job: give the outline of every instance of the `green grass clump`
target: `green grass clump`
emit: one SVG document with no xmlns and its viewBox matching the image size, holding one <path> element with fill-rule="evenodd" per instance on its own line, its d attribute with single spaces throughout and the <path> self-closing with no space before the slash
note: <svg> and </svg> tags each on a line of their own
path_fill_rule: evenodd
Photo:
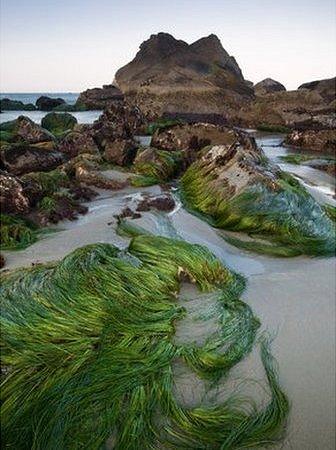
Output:
<svg viewBox="0 0 336 450">
<path fill-rule="evenodd" d="M 287 154 L 289 155 L 284 155 L 280 157 L 283 161 L 293 164 L 299 165 L 302 163 L 318 159 L 319 161 L 320 159 L 330 162 L 335 162 L 335 157 L 315 155 L 294 154 Z"/>
<path fill-rule="evenodd" d="M 140 186 L 162 183 L 168 181 L 178 174 L 182 161 L 182 155 L 180 151 L 172 151 L 156 150 L 155 148 L 155 156 L 151 162 L 140 162 L 134 164 L 134 171 L 141 176 L 139 179 L 135 178 L 132 182 L 133 185 Z"/>
<path fill-rule="evenodd" d="M 149 124 L 147 128 L 147 134 L 152 135 L 158 130 L 160 130 L 160 131 L 178 124 L 183 124 L 183 121 L 175 119 L 167 119 L 161 118 L 156 121 Z"/>
<path fill-rule="evenodd" d="M 190 209 L 207 217 L 213 226 L 227 230 L 248 233 L 249 240 L 225 236 L 230 243 L 244 249 L 276 256 L 295 256 L 303 254 L 315 256 L 326 256 L 335 254 L 335 225 L 326 214 L 324 210 L 296 179 L 284 172 L 280 172 L 277 177 L 278 188 L 273 189 L 261 183 L 249 187 L 238 195 L 234 196 L 220 192 L 214 192 L 212 188 L 212 174 L 205 174 L 197 161 L 187 171 L 181 179 L 182 198 Z"/>
<path fill-rule="evenodd" d="M 26 220 L 8 215 L 2 213 L 0 216 L 0 249 L 5 250 L 16 250 L 23 249 L 36 242 L 37 238 L 37 230 L 35 226 Z"/>
<path fill-rule="evenodd" d="M 277 133 L 288 133 L 292 130 L 291 129 L 285 126 L 277 125 L 262 123 L 256 127 L 258 131 L 270 132 Z"/>
<path fill-rule="evenodd" d="M 41 190 L 45 196 L 50 196 L 64 187 L 68 187 L 69 183 L 69 179 L 66 173 L 59 169 L 57 169 L 47 172 L 36 172 L 27 174 L 22 177 L 22 180 L 27 182 L 31 181 L 35 182 L 39 185 Z"/>
<path fill-rule="evenodd" d="M 248 305 L 238 299 L 244 288 L 244 280 L 229 270 L 204 247 L 152 235 L 140 235 L 133 238 L 128 249 L 129 259 L 124 258 L 116 247 L 106 244 L 93 244 L 76 250 L 56 264 L 20 270 L 3 277 L 0 291 L 2 299 L 1 335 L 2 363 L 6 373 L 1 390 L 2 402 L 2 440 L 8 448 L 94 450 L 105 448 L 108 439 L 116 450 L 138 450 L 140 445 L 146 449 L 170 448 L 205 449 L 233 449 L 265 447 L 282 437 L 288 412 L 288 401 L 279 386 L 274 363 L 266 340 L 261 344 L 261 356 L 267 377 L 269 401 L 258 409 L 253 402 L 233 396 L 213 406 L 182 407 L 174 396 L 174 376 L 172 366 L 180 358 L 201 377 L 216 383 L 220 376 L 228 374 L 231 368 L 250 352 L 255 342 L 259 322 Z M 174 343 L 175 325 L 188 313 L 175 301 L 182 281 L 187 278 L 203 292 L 213 292 L 216 299 L 216 315 L 219 325 L 203 345 Z"/>
</svg>

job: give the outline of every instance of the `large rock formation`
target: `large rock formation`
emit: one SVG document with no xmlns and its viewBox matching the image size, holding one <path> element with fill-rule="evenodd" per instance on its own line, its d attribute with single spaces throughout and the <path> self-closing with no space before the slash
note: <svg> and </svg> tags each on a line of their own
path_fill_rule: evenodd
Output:
<svg viewBox="0 0 336 450">
<path fill-rule="evenodd" d="M 305 83 L 299 86 L 298 89 L 306 89 L 310 91 L 314 91 L 318 93 L 327 103 L 335 101 L 336 91 L 336 77 L 328 79 L 314 81 Z"/>
<path fill-rule="evenodd" d="M 282 91 L 286 91 L 286 87 L 277 81 L 270 78 L 267 78 L 263 80 L 256 84 L 255 83 L 254 90 L 256 95 L 262 95 L 270 93 Z"/>
<path fill-rule="evenodd" d="M 36 110 L 36 106 L 30 103 L 25 105 L 22 101 L 12 100 L 8 98 L 4 98 L 0 100 L 0 111 L 24 111 L 24 110 L 28 111 L 32 111 Z"/>
<path fill-rule="evenodd" d="M 80 94 L 75 106 L 80 107 L 84 107 L 88 110 L 103 110 L 114 104 L 118 103 L 123 101 L 124 97 L 122 93 L 118 88 L 113 85 L 105 85 L 101 88 L 88 89 Z"/>
<path fill-rule="evenodd" d="M 199 113 L 206 114 L 213 113 L 226 114 L 233 108 L 237 108 L 244 102 L 254 97 L 253 89 L 245 81 L 236 60 L 225 51 L 217 37 L 213 35 L 203 38 L 190 45 L 165 33 L 160 33 L 152 36 L 140 46 L 140 50 L 132 61 L 117 72 L 115 79 L 118 86 L 131 102 L 138 105 L 146 114 L 160 116 L 166 113 Z"/>
</svg>

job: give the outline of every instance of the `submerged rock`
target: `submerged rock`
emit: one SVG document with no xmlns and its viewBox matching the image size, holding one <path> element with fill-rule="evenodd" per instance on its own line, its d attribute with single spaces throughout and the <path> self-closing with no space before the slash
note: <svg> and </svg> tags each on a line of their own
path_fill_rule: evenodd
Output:
<svg viewBox="0 0 336 450">
<path fill-rule="evenodd" d="M 304 148 L 308 150 L 312 150 L 324 153 L 336 153 L 336 130 L 334 129 L 332 130 L 312 130 L 300 131 L 296 130 L 288 134 L 284 142 L 287 144 L 295 146 Z"/>
<path fill-rule="evenodd" d="M 48 114 L 42 118 L 41 125 L 43 128 L 49 131 L 55 135 L 59 135 L 67 131 L 72 130 L 77 123 L 77 119 L 69 113 L 57 113 L 53 112 Z"/>
<path fill-rule="evenodd" d="M 181 180 L 183 197 L 187 204 L 196 211 L 205 215 L 211 220 L 214 226 L 228 230 L 248 233 L 249 237 L 240 239 L 226 236 L 227 240 L 235 245 L 249 250 L 281 256 L 293 256 L 301 254 L 316 255 L 330 255 L 335 253 L 335 225 L 326 214 L 324 210 L 306 190 L 294 178 L 268 163 L 262 151 L 257 148 L 254 141 L 247 135 L 236 131 L 236 141 L 230 145 L 219 145 L 204 149 L 199 159 L 191 165 Z"/>
<path fill-rule="evenodd" d="M 116 86 L 112 85 L 105 85 L 101 88 L 88 89 L 80 94 L 77 100 L 76 105 L 78 107 L 84 107 L 88 110 L 103 110 L 110 107 L 114 104 L 118 103 L 123 102 L 124 98 L 123 94 Z"/>
<path fill-rule="evenodd" d="M 36 104 L 37 108 L 42 111 L 51 111 L 56 107 L 67 103 L 61 98 L 51 98 L 47 96 L 42 96 L 37 99 Z"/>
<path fill-rule="evenodd" d="M 267 78 L 263 80 L 254 85 L 254 90 L 257 96 L 258 95 L 262 95 L 270 93 L 282 91 L 286 91 L 286 89 L 284 85 L 283 85 L 279 82 L 270 78 Z"/>
<path fill-rule="evenodd" d="M 52 170 L 64 162 L 64 155 L 57 151 L 53 150 L 49 150 L 30 145 L 26 143 L 19 143 L 15 144 L 9 144 L 1 147 L 1 159 L 3 167 L 10 172 L 16 175 L 21 175 L 29 172 L 44 171 Z"/>
</svg>

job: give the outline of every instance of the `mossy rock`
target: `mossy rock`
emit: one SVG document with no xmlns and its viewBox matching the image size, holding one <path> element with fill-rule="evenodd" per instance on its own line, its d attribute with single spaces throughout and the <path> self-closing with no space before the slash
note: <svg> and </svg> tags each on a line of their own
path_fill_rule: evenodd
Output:
<svg viewBox="0 0 336 450">
<path fill-rule="evenodd" d="M 23 249 L 29 246 L 34 243 L 37 239 L 37 228 L 31 222 L 17 217 L 4 214 L 1 214 L 0 217 L 0 248 L 3 250 L 16 250 Z"/>
<path fill-rule="evenodd" d="M 76 124 L 78 123 L 75 117 L 68 113 L 58 113 L 52 112 L 43 117 L 41 123 L 42 127 L 46 129 L 52 133 L 56 136 L 61 136 L 66 132 L 73 129 Z"/>
</svg>

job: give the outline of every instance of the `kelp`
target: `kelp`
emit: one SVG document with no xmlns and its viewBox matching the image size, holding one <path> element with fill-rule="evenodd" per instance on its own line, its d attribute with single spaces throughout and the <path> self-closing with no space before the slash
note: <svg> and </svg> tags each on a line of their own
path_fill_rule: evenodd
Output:
<svg viewBox="0 0 336 450">
<path fill-rule="evenodd" d="M 5 214 L 0 214 L 0 249 L 5 250 L 16 250 L 23 249 L 34 243 L 37 239 L 38 233 L 37 227 L 29 221 L 25 219 L 20 218 Z"/>
<path fill-rule="evenodd" d="M 268 401 L 257 408 L 254 402 L 232 395 L 212 406 L 184 407 L 175 399 L 173 363 L 181 359 L 201 377 L 215 383 L 250 352 L 256 340 L 259 324 L 250 307 L 239 299 L 244 287 L 243 278 L 229 270 L 204 247 L 166 238 L 149 235 L 137 235 L 131 241 L 127 251 L 129 258 L 116 247 L 106 244 L 92 244 L 76 250 L 57 263 L 20 270 L 3 277 L 0 290 L 2 305 L 1 328 L 3 377 L 2 396 L 2 440 L 5 448 L 28 449 L 95 449 L 110 448 L 128 450 L 168 448 L 177 449 L 232 449 L 265 447 L 283 438 L 288 410 L 288 401 L 279 384 L 268 341 L 263 339 L 261 345 L 261 355 L 268 383 Z M 174 342 L 175 325 L 187 315 L 186 310 L 175 301 L 184 280 L 194 283 L 201 292 L 214 292 L 219 326 L 202 346 Z"/>
<path fill-rule="evenodd" d="M 223 195 L 211 189 L 212 174 L 205 174 L 196 161 L 186 172 L 181 180 L 181 197 L 187 207 L 192 211 L 202 215 L 214 226 L 224 230 L 247 233 L 248 238 L 233 236 L 222 234 L 232 245 L 251 251 L 269 254 L 275 256 L 289 257 L 304 254 L 314 256 L 328 256 L 335 254 L 335 226 L 323 206 L 319 205 L 316 201 L 295 178 L 285 172 L 278 171 L 276 181 L 276 187 L 272 188 L 265 183 L 259 182 L 246 188 L 243 192 L 236 195 Z"/>
<path fill-rule="evenodd" d="M 177 175 L 179 169 L 182 163 L 182 153 L 179 151 L 174 151 L 155 150 L 155 158 L 149 162 L 135 162 L 133 169 L 140 177 L 132 179 L 132 184 L 136 186 L 143 186 L 161 183 L 168 181 Z"/>
</svg>

